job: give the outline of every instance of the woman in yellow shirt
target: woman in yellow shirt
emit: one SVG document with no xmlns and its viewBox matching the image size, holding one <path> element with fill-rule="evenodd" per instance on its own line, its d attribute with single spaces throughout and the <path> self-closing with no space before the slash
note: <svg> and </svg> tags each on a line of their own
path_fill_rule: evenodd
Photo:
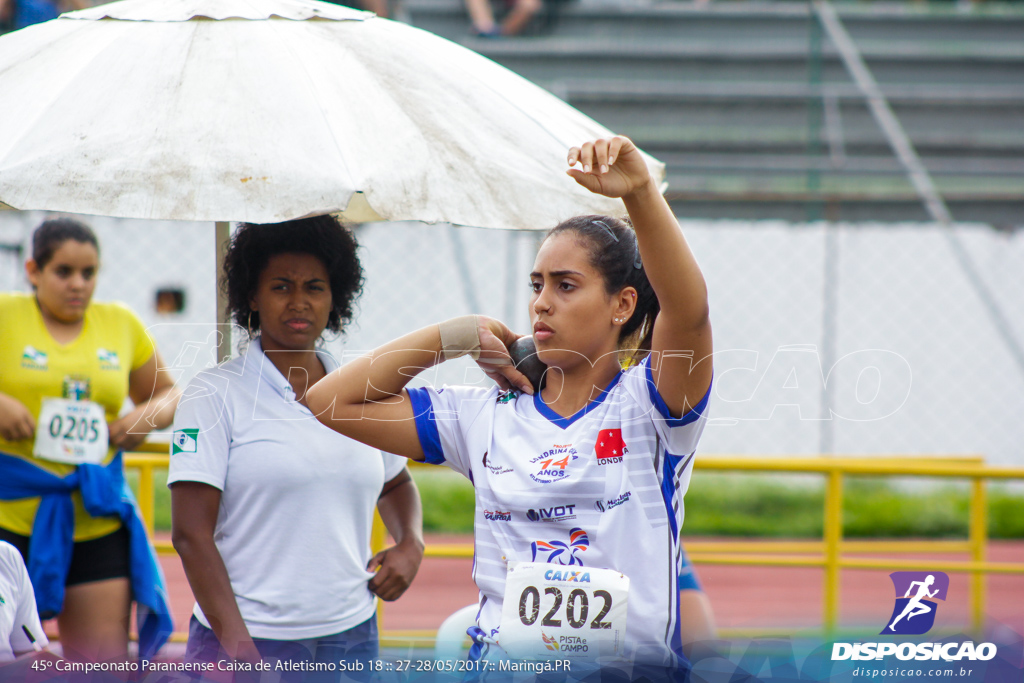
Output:
<svg viewBox="0 0 1024 683">
<path fill-rule="evenodd" d="M 34 294 L 0 293 L 0 479 L 31 481 L 75 481 L 69 500 L 45 509 L 68 524 L 73 507 L 74 528 L 70 562 L 63 585 L 48 593 L 32 572 L 38 599 L 44 618 L 56 610 L 64 656 L 91 661 L 126 658 L 131 600 L 143 601 L 132 580 L 132 540 L 120 516 L 93 516 L 86 510 L 80 490 L 91 489 L 90 473 L 69 479 L 82 465 L 107 466 L 119 450 L 130 450 L 144 440 L 149 431 L 171 425 L 178 393 L 141 321 L 127 307 L 112 303 L 91 303 L 99 264 L 98 242 L 91 228 L 67 218 L 45 221 L 33 234 L 32 257 L 25 265 Z M 42 536 L 52 545 L 53 526 L 40 510 L 41 497 L 24 497 L 0 490 L 0 537 L 19 549 L 32 569 L 31 555 L 44 556 Z M 118 503 L 119 492 L 109 492 L 122 479 L 119 468 L 104 494 Z M 118 416 L 127 396 L 135 407 L 122 417 Z"/>
</svg>

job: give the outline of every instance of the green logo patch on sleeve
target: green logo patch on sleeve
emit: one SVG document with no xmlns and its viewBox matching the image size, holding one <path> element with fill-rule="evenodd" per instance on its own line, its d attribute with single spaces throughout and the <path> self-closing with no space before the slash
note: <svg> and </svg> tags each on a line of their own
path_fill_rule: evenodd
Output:
<svg viewBox="0 0 1024 683">
<path fill-rule="evenodd" d="M 198 429 L 183 429 L 174 431 L 172 439 L 172 455 L 180 453 L 193 453 L 197 452 L 197 447 Z"/>
</svg>

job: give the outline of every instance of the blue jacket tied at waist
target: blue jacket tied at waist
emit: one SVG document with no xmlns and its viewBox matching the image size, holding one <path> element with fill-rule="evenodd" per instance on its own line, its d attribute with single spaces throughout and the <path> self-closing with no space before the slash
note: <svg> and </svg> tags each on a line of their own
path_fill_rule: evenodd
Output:
<svg viewBox="0 0 1024 683">
<path fill-rule="evenodd" d="M 130 541 L 130 578 L 133 597 L 137 604 L 140 656 L 147 659 L 153 656 L 167 640 L 173 629 L 163 574 L 148 539 L 133 496 L 124 479 L 122 465 L 122 455 L 120 451 L 107 466 L 84 464 L 65 477 L 60 477 L 38 467 L 22 458 L 0 453 L 0 501 L 41 497 L 30 540 L 28 569 L 40 613 L 45 619 L 60 612 L 63 604 L 65 582 L 71 559 L 74 527 L 74 511 L 70 493 L 79 489 L 86 512 L 95 517 L 118 516 L 127 530 Z"/>
</svg>

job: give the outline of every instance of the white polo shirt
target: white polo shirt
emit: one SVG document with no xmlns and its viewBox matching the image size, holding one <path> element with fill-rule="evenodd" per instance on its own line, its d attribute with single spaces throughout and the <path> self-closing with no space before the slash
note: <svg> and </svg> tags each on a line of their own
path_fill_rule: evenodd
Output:
<svg viewBox="0 0 1024 683">
<path fill-rule="evenodd" d="M 213 538 L 225 564 L 239 610 L 252 637 L 285 640 L 316 638 L 348 630 L 373 616 L 377 600 L 366 586 L 373 574 L 364 569 L 371 558 L 370 541 L 373 513 L 384 483 L 398 475 L 405 466 L 405 458 L 382 453 L 339 434 L 319 423 L 308 409 L 297 401 L 289 383 L 263 352 L 257 338 L 243 355 L 196 376 L 185 391 L 176 412 L 168 482 L 193 481 L 207 484 L 223 491 Z M 316 352 L 328 373 L 338 367 L 337 362 L 325 352 Z M 207 628 L 210 624 L 197 603 L 193 613 Z"/>
<path fill-rule="evenodd" d="M 22 628 L 26 626 L 40 646 L 46 646 L 48 642 L 39 619 L 32 585 L 22 558 L 18 550 L 8 543 L 0 541 L 0 663 L 13 661 L 17 655 L 33 651 L 34 647 Z"/>
</svg>

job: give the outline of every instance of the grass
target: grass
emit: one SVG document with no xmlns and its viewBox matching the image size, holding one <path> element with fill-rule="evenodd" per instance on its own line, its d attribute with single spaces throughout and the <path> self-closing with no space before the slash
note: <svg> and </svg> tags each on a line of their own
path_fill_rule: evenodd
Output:
<svg viewBox="0 0 1024 683">
<path fill-rule="evenodd" d="M 683 533 L 688 535 L 818 538 L 822 535 L 824 492 L 820 479 L 787 476 L 696 473 L 685 498 L 686 516 Z M 901 487 L 883 478 L 864 478 L 849 478 L 844 489 L 844 536 L 850 538 L 920 537 L 933 538 L 967 538 L 969 496 L 965 485 Z M 424 502 L 424 530 L 435 533 L 472 533 L 473 527 L 474 492 L 470 482 L 446 468 L 416 469 L 413 473 Z M 1024 496 L 998 484 L 989 488 L 989 537 L 1000 539 L 1024 539 Z M 166 472 L 156 472 L 156 530 L 170 530 L 170 495 L 166 485 Z M 129 479 L 135 487 L 138 476 L 129 471 Z"/>
<path fill-rule="evenodd" d="M 683 530 L 686 535 L 754 536 L 801 538 L 820 538 L 823 530 L 824 487 L 821 481 L 792 481 L 795 477 L 707 474 L 695 475 L 685 499 L 686 515 Z M 845 482 L 843 511 L 844 537 L 851 538 L 967 538 L 969 493 L 965 486 L 947 485 L 905 487 L 883 478 L 851 478 Z M 989 489 L 989 533 L 992 538 L 1018 539 L 1024 537 L 1024 497 L 996 484 Z"/>
<path fill-rule="evenodd" d="M 821 537 L 823 529 L 824 488 L 820 481 L 788 483 L 791 477 L 706 474 L 697 474 L 685 498 L 686 512 L 683 532 L 687 535 L 708 535 L 806 538 Z M 918 537 L 966 537 L 968 520 L 968 495 L 965 489 L 949 486 L 909 489 L 899 488 L 881 478 L 849 478 L 844 487 L 844 536 L 849 538 Z M 992 515 L 991 531 L 999 530 L 1003 534 L 1024 533 L 1024 499 L 993 492 L 989 495 L 995 513 L 997 506 L 1001 516 Z M 1015 506 L 1017 512 L 1015 521 L 1004 518 Z"/>
<path fill-rule="evenodd" d="M 475 492 L 469 481 L 457 473 L 442 467 L 428 469 L 416 469 L 413 473 L 423 501 L 424 527 L 425 531 L 437 533 L 472 533 L 475 501 Z"/>
</svg>

